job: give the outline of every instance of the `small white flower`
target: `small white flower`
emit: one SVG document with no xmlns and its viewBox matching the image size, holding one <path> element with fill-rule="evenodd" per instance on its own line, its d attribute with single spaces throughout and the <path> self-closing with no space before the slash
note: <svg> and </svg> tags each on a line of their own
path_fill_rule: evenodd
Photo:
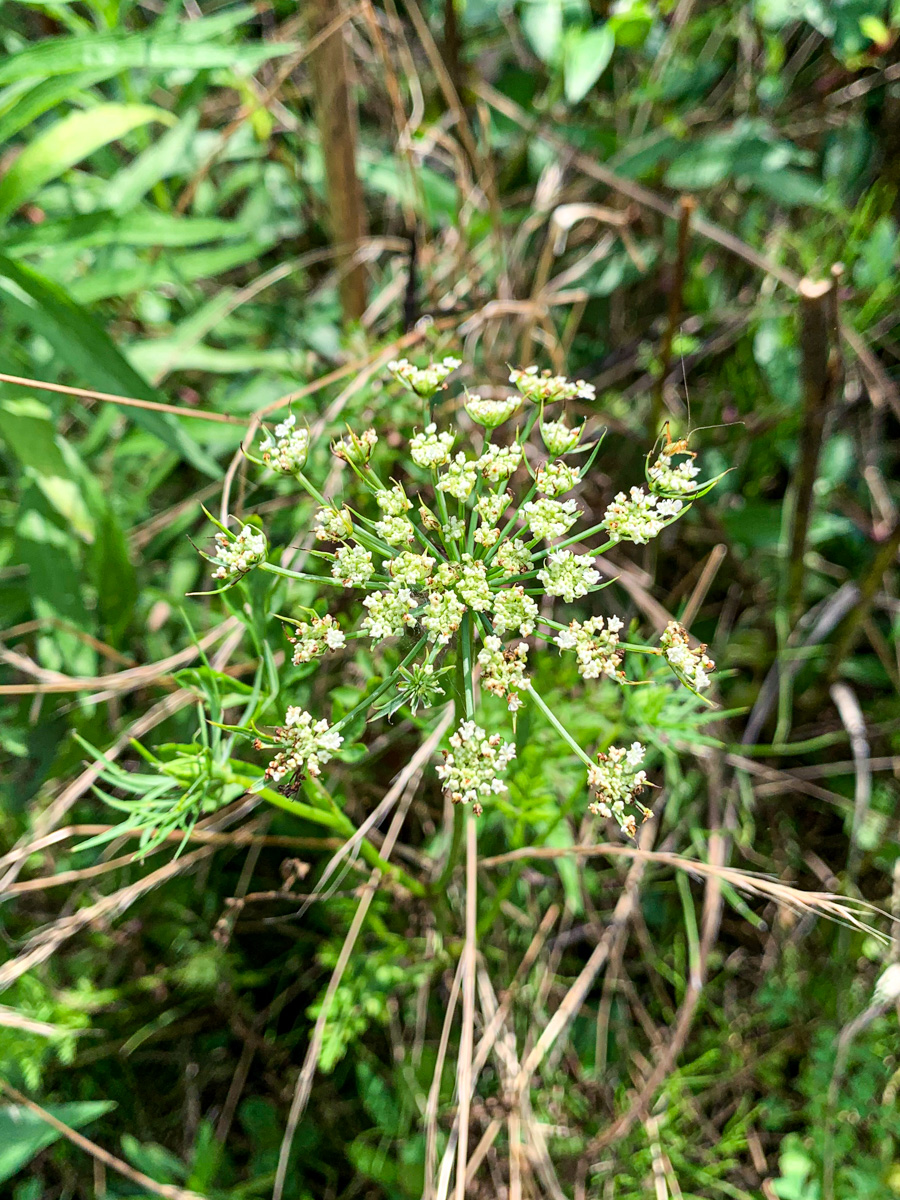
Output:
<svg viewBox="0 0 900 1200">
<path fill-rule="evenodd" d="M 412 504 L 407 497 L 403 488 L 399 482 L 395 482 L 390 489 L 379 489 L 375 494 L 375 500 L 380 510 L 387 516 L 402 516 L 412 508 Z"/>
<path fill-rule="evenodd" d="M 309 662 L 325 653 L 329 649 L 334 650 L 342 648 L 346 640 L 344 633 L 340 630 L 335 620 L 329 613 L 322 618 L 314 617 L 311 623 L 301 622 L 296 625 L 296 635 L 289 635 L 288 639 L 294 646 L 292 661 L 295 665 Z"/>
<path fill-rule="evenodd" d="M 445 464 L 449 461 L 455 437 L 452 433 L 446 432 L 438 433 L 436 425 L 432 423 L 425 427 L 425 432 L 415 434 L 410 441 L 410 454 L 414 462 L 419 466 L 425 468 L 436 468 Z"/>
<path fill-rule="evenodd" d="M 480 498 L 474 506 L 484 524 L 496 524 L 505 511 L 512 499 L 510 492 L 505 491 L 498 494 L 491 493 Z"/>
<path fill-rule="evenodd" d="M 489 442 L 484 448 L 482 455 L 477 461 L 476 465 L 486 481 L 493 483 L 510 478 L 517 468 L 522 460 L 523 452 L 521 446 L 515 443 L 507 447 L 502 447 Z"/>
<path fill-rule="evenodd" d="M 220 530 L 215 536 L 215 553 L 213 558 L 216 568 L 212 573 L 213 579 L 236 580 L 265 560 L 267 551 L 267 539 L 263 533 L 247 523 L 235 537 Z"/>
<path fill-rule="evenodd" d="M 580 474 L 578 470 L 560 462 L 544 463 L 537 471 L 536 482 L 538 491 L 549 497 L 557 497 L 572 489 L 579 480 Z"/>
<path fill-rule="evenodd" d="M 407 517 L 399 516 L 386 516 L 381 520 L 375 523 L 375 529 L 378 535 L 392 546 L 408 545 L 414 538 L 414 527 Z"/>
<path fill-rule="evenodd" d="M 678 499 L 659 500 L 656 495 L 648 494 L 641 488 L 632 487 L 628 496 L 620 491 L 606 510 L 603 525 L 615 540 L 627 540 L 639 544 L 645 544 L 658 535 L 665 526 L 666 520 L 677 515 L 683 507 L 682 501 Z"/>
<path fill-rule="evenodd" d="M 633 837 L 636 831 L 636 823 L 634 815 L 625 811 L 626 804 L 635 804 L 645 817 L 649 815 L 649 810 L 635 799 L 647 783 L 646 771 L 639 769 L 647 752 L 641 743 L 633 742 L 630 748 L 612 747 L 604 754 L 598 754 L 598 765 L 588 768 L 588 787 L 596 793 L 596 798 L 589 806 L 590 811 L 596 815 L 615 818 L 624 832 Z"/>
<path fill-rule="evenodd" d="M 586 679 L 594 679 L 604 675 L 614 679 L 621 675 L 622 654 L 618 649 L 618 633 L 623 624 L 617 617 L 610 617 L 605 624 L 603 617 L 596 617 L 581 623 L 573 619 L 567 630 L 561 631 L 554 640 L 560 650 L 575 650 L 579 673 Z"/>
<path fill-rule="evenodd" d="M 395 582 L 413 587 L 420 587 L 429 577 L 436 560 L 426 554 L 416 554 L 408 552 L 401 552 L 388 563 L 388 570 Z"/>
<path fill-rule="evenodd" d="M 450 738 L 451 751 L 444 751 L 444 763 L 436 768 L 438 777 L 443 781 L 453 803 L 473 803 L 473 810 L 477 815 L 481 811 L 479 797 L 489 797 L 506 790 L 506 783 L 499 777 L 515 756 L 515 748 L 498 734 L 487 735 L 485 730 L 471 721 L 464 721 Z"/>
<path fill-rule="evenodd" d="M 481 682 L 484 688 L 496 695 L 507 697 L 510 707 L 514 712 L 519 706 L 522 700 L 514 693 L 527 687 L 528 681 L 525 672 L 527 661 L 527 644 L 523 642 L 514 648 L 510 647 L 504 650 L 500 637 L 489 636 L 484 638 L 483 649 L 479 652 L 477 660 L 482 669 Z"/>
<path fill-rule="evenodd" d="M 544 586 L 548 594 L 562 597 L 568 602 L 587 594 L 600 578 L 600 574 L 592 566 L 593 558 L 588 555 L 574 555 L 566 550 L 557 550 L 550 553 L 547 557 L 545 567 L 537 573 L 537 577 Z"/>
<path fill-rule="evenodd" d="M 431 363 L 421 368 L 412 364 L 406 359 L 395 360 L 388 363 L 387 368 L 395 378 L 410 390 L 422 397 L 430 397 L 438 391 L 447 377 L 461 365 L 461 360 L 447 355 L 441 363 Z"/>
<path fill-rule="evenodd" d="M 584 423 L 578 429 L 570 429 L 563 419 L 555 422 L 542 422 L 540 426 L 541 435 L 548 452 L 557 456 L 565 454 L 573 450 L 580 440 L 584 427 Z"/>
<path fill-rule="evenodd" d="M 275 472 L 294 475 L 303 468 L 307 459 L 310 439 L 308 429 L 295 429 L 296 417 L 291 413 L 285 420 L 275 426 L 274 435 L 268 434 L 260 444 L 260 451 L 266 465 Z"/>
<path fill-rule="evenodd" d="M 454 516 L 450 516 L 447 524 L 443 526 L 443 534 L 446 539 L 456 541 L 460 540 L 465 536 L 466 530 L 466 526 L 464 521 L 458 517 Z"/>
<path fill-rule="evenodd" d="M 506 540 L 496 552 L 495 561 L 507 577 L 511 577 L 525 573 L 530 568 L 532 561 L 532 555 L 525 542 L 520 539 L 515 538 Z"/>
<path fill-rule="evenodd" d="M 700 475 L 700 468 L 695 465 L 695 453 L 688 451 L 685 443 L 670 443 L 660 453 L 655 463 L 650 466 L 647 472 L 650 490 L 654 493 L 666 497 L 687 495 L 697 490 L 696 476 Z M 673 465 L 673 457 L 684 456 L 680 463 Z"/>
<path fill-rule="evenodd" d="M 541 498 L 523 505 L 522 512 L 536 538 L 550 539 L 562 536 L 568 531 L 578 518 L 580 511 L 574 500 L 558 501 L 547 498 Z"/>
<path fill-rule="evenodd" d="M 492 622 L 495 631 L 498 635 L 508 631 L 517 630 L 521 636 L 526 637 L 533 632 L 538 612 L 538 606 L 532 597 L 526 595 L 523 587 L 520 585 L 500 590 L 494 594 Z"/>
<path fill-rule="evenodd" d="M 362 626 L 374 640 L 379 640 L 396 636 L 402 636 L 417 620 L 411 613 L 416 604 L 411 589 L 400 587 L 390 591 L 380 591 L 368 594 L 362 601 L 368 611 L 362 622 Z"/>
<path fill-rule="evenodd" d="M 451 495 L 461 502 L 466 500 L 473 489 L 476 479 L 476 462 L 467 459 L 464 453 L 460 452 L 447 465 L 445 473 L 441 476 L 436 485 L 438 489 Z"/>
<path fill-rule="evenodd" d="M 360 437 L 351 431 L 348 435 L 332 443 L 332 452 L 336 457 L 359 467 L 367 465 L 378 439 L 373 429 L 369 428 Z"/>
<path fill-rule="evenodd" d="M 331 571 L 332 576 L 346 587 L 360 586 L 366 583 L 374 573 L 372 554 L 361 546 L 352 545 L 339 548 L 335 555 Z"/>
<path fill-rule="evenodd" d="M 344 541 L 353 534 L 353 521 L 349 510 L 346 506 L 339 509 L 323 507 L 316 512 L 314 529 L 316 538 L 320 540 L 335 541 Z"/>
<path fill-rule="evenodd" d="M 276 754 L 268 766 L 265 773 L 267 779 L 277 782 L 285 776 L 304 771 L 315 778 L 321 773 L 321 768 L 339 749 L 343 741 L 342 736 L 333 730 L 325 720 L 314 721 L 311 714 L 296 706 L 288 707 L 284 725 L 275 731 L 275 740 L 286 744 L 286 749 Z"/>
<path fill-rule="evenodd" d="M 420 622 L 427 632 L 429 641 L 446 644 L 459 628 L 466 607 L 451 590 L 441 592 L 432 592 L 429 596 Z"/>
<path fill-rule="evenodd" d="M 477 394 L 466 394 L 465 410 L 473 420 L 488 429 L 496 428 L 510 418 L 521 405 L 521 396 L 512 396 L 502 399 L 486 399 Z"/>
<path fill-rule="evenodd" d="M 527 399 L 536 402 L 551 403 L 560 400 L 578 397 L 591 400 L 596 398 L 595 388 L 581 380 L 572 382 L 561 376 L 552 376 L 549 371 L 539 372 L 535 365 L 522 370 L 518 369 L 512 370 L 509 379 Z"/>
<path fill-rule="evenodd" d="M 486 568 L 484 562 L 480 560 L 473 560 L 471 556 L 466 553 L 463 557 L 460 567 L 460 574 L 456 586 L 457 593 L 467 606 L 475 611 L 482 612 L 489 611 L 492 603 L 492 592 L 487 581 Z"/>
<path fill-rule="evenodd" d="M 660 642 L 666 659 L 677 675 L 696 691 L 702 691 L 710 685 L 709 673 L 715 669 L 715 663 L 706 653 L 706 645 L 700 645 L 692 650 L 690 645 L 687 630 L 677 622 L 673 621 L 667 625 Z"/>
</svg>

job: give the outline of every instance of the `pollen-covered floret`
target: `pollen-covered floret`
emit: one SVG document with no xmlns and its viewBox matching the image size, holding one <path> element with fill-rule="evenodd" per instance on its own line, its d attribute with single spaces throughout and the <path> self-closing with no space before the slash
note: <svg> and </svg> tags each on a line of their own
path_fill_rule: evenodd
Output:
<svg viewBox="0 0 900 1200">
<path fill-rule="evenodd" d="M 477 461 L 476 465 L 486 481 L 493 483 L 510 478 L 522 461 L 523 452 L 521 446 L 516 443 L 506 447 L 502 447 L 493 443 L 488 443 L 484 448 L 482 455 Z"/>
<path fill-rule="evenodd" d="M 388 571 L 395 582 L 413 587 L 419 587 L 428 580 L 435 563 L 435 559 L 427 554 L 416 554 L 408 552 L 401 552 L 388 562 Z"/>
<path fill-rule="evenodd" d="M 697 490 L 696 476 L 700 474 L 700 468 L 695 465 L 695 455 L 685 449 L 674 450 L 670 445 L 660 453 L 656 461 L 648 468 L 649 487 L 652 492 L 665 497 L 687 495 Z M 673 466 L 673 458 L 676 454 L 685 456 L 681 462 Z"/>
<path fill-rule="evenodd" d="M 461 365 L 461 360 L 447 355 L 440 363 L 430 363 L 424 367 L 417 367 L 404 358 L 388 362 L 387 368 L 399 382 L 421 397 L 430 397 L 442 386 L 445 379 Z"/>
<path fill-rule="evenodd" d="M 466 607 L 453 591 L 435 591 L 430 593 L 420 622 L 427 633 L 429 641 L 446 644 L 458 630 Z"/>
<path fill-rule="evenodd" d="M 528 570 L 532 561 L 532 555 L 525 542 L 517 538 L 505 540 L 498 549 L 494 560 L 505 576 L 510 577 L 522 574 Z"/>
<path fill-rule="evenodd" d="M 613 615 L 605 623 L 602 617 L 592 618 L 582 623 L 574 619 L 567 629 L 560 632 L 554 640 L 560 650 L 575 650 L 579 673 L 586 679 L 594 679 L 604 675 L 613 678 L 621 677 L 622 654 L 618 647 L 619 642 L 618 633 L 624 623 Z"/>
<path fill-rule="evenodd" d="M 295 665 L 309 662 L 322 655 L 328 650 L 337 650 L 345 645 L 346 639 L 333 616 L 327 614 L 321 618 L 314 616 L 311 622 L 299 622 L 296 626 L 295 635 L 288 635 L 288 639 L 294 646 L 292 661 Z"/>
<path fill-rule="evenodd" d="M 316 538 L 320 540 L 335 541 L 343 541 L 353 535 L 353 523 L 349 509 L 345 506 L 340 509 L 325 507 L 321 508 L 316 512 L 314 529 Z"/>
<path fill-rule="evenodd" d="M 264 463 L 272 470 L 280 473 L 293 475 L 302 470 L 307 460 L 310 438 L 308 429 L 295 429 L 296 417 L 291 413 L 279 424 L 275 426 L 274 435 L 268 433 L 260 444 L 260 450 Z"/>
<path fill-rule="evenodd" d="M 684 505 L 680 499 L 660 499 L 655 495 L 646 493 L 642 488 L 632 487 L 628 496 L 620 491 L 606 510 L 602 524 L 614 539 L 631 541 L 638 544 L 645 544 L 660 533 L 669 519 L 678 515 Z"/>
<path fill-rule="evenodd" d="M 417 619 L 411 614 L 416 605 L 411 590 L 405 586 L 388 591 L 380 591 L 368 594 L 362 601 L 368 611 L 362 622 L 362 626 L 373 639 L 380 640 L 385 638 L 403 635 L 409 627 L 415 625 Z"/>
<path fill-rule="evenodd" d="M 521 396 L 512 396 L 501 399 L 489 399 L 473 393 L 466 396 L 465 409 L 472 420 L 488 429 L 496 428 L 510 418 L 521 405 Z"/>
<path fill-rule="evenodd" d="M 587 594 L 600 578 L 600 574 L 592 566 L 593 558 L 588 555 L 574 555 L 566 550 L 557 550 L 550 553 L 547 557 L 545 567 L 537 573 L 537 578 L 544 586 L 548 594 L 561 597 L 569 602 Z"/>
<path fill-rule="evenodd" d="M 541 435 L 548 452 L 554 455 L 563 455 L 573 450 L 580 440 L 584 427 L 584 423 L 576 429 L 570 429 L 563 419 L 555 422 L 542 422 L 540 426 Z"/>
<path fill-rule="evenodd" d="M 445 464 L 449 461 L 455 437 L 451 432 L 438 433 L 436 424 L 432 423 L 427 425 L 423 433 L 415 433 L 410 441 L 410 454 L 414 462 L 419 466 L 425 468 L 436 468 Z"/>
<path fill-rule="evenodd" d="M 408 544 L 414 539 L 415 533 L 412 523 L 404 516 L 386 516 L 375 523 L 375 530 L 377 534 L 393 547 Z"/>
<path fill-rule="evenodd" d="M 220 530 L 215 536 L 215 554 L 212 561 L 217 565 L 212 574 L 213 579 L 236 580 L 265 560 L 267 551 L 267 540 L 264 534 L 247 523 L 235 537 Z"/>
<path fill-rule="evenodd" d="M 590 811 L 596 815 L 615 818 L 623 830 L 630 836 L 634 836 L 637 827 L 633 814 L 625 813 L 625 804 L 634 803 L 646 818 L 650 811 L 636 800 L 646 784 L 647 779 L 646 772 L 640 769 L 646 752 L 642 744 L 636 741 L 627 750 L 622 747 L 612 747 L 605 753 L 598 754 L 598 765 L 588 768 L 588 787 L 596 793 L 596 798 L 589 806 Z"/>
<path fill-rule="evenodd" d="M 465 501 L 473 489 L 476 479 L 476 463 L 472 460 L 468 460 L 463 452 L 459 452 L 447 465 L 446 470 L 437 483 L 438 490 L 448 493 L 459 501 Z"/>
<path fill-rule="evenodd" d="M 549 540 L 563 535 L 568 531 L 578 518 L 580 510 L 574 500 L 558 501 L 543 497 L 523 505 L 522 512 L 528 522 L 535 537 Z"/>
<path fill-rule="evenodd" d="M 494 594 L 492 622 L 494 629 L 497 634 L 515 630 L 523 637 L 527 637 L 533 632 L 538 612 L 538 606 L 532 598 L 526 595 L 523 587 L 519 585 L 509 588 L 504 588 Z"/>
<path fill-rule="evenodd" d="M 285 725 L 275 730 L 274 741 L 286 744 L 286 749 L 275 755 L 266 769 L 265 775 L 268 780 L 277 782 L 287 775 L 304 772 L 316 778 L 321 772 L 321 768 L 339 749 L 343 741 L 342 736 L 332 729 L 324 719 L 315 722 L 310 713 L 296 706 L 290 706 L 286 712 Z"/>
<path fill-rule="evenodd" d="M 365 584 L 374 573 L 372 554 L 362 546 L 353 545 L 340 547 L 335 555 L 331 571 L 333 577 L 347 587 L 360 586 Z"/>
<path fill-rule="evenodd" d="M 460 565 L 459 576 L 456 586 L 457 593 L 469 608 L 479 612 L 486 612 L 490 610 L 493 597 L 487 578 L 484 561 L 473 559 L 470 555 L 464 554 Z"/>
<path fill-rule="evenodd" d="M 581 477 L 578 470 L 560 462 L 544 463 L 537 471 L 536 482 L 538 491 L 547 496 L 555 498 L 572 489 Z"/>
<path fill-rule="evenodd" d="M 696 691 L 702 691 L 710 685 L 709 673 L 715 669 L 715 662 L 707 655 L 705 643 L 691 649 L 687 630 L 677 622 L 673 621 L 667 625 L 660 642 L 666 659 L 677 675 Z"/>
<path fill-rule="evenodd" d="M 595 388 L 583 380 L 571 381 L 562 376 L 552 376 L 549 370 L 542 372 L 534 365 L 524 369 L 515 369 L 511 371 L 509 379 L 527 399 L 536 402 L 551 403 L 560 400 L 579 397 L 585 399 L 594 400 L 596 396 Z"/>
<path fill-rule="evenodd" d="M 525 674 L 528 648 L 526 643 L 522 642 L 517 646 L 504 649 L 501 639 L 495 636 L 484 637 L 483 649 L 479 652 L 477 660 L 482 669 L 481 683 L 484 688 L 496 695 L 507 698 L 510 709 L 514 712 L 520 705 L 520 699 L 516 693 L 528 687 L 528 680 Z"/>
<path fill-rule="evenodd" d="M 449 739 L 451 750 L 444 752 L 444 763 L 435 769 L 453 803 L 473 803 L 473 811 L 477 816 L 481 811 L 479 797 L 490 797 L 506 790 L 506 783 L 499 777 L 515 756 L 515 748 L 498 734 L 487 735 L 485 730 L 471 721 L 464 721 Z"/>
</svg>

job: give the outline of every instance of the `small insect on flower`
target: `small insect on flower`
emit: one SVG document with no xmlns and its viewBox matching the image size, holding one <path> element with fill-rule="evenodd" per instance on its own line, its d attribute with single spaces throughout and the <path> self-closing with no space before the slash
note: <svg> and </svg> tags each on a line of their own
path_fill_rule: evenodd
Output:
<svg viewBox="0 0 900 1200">
<path fill-rule="evenodd" d="M 524 369 L 515 369 L 510 372 L 509 381 L 514 384 L 526 399 L 538 403 L 549 403 L 566 399 L 581 398 L 589 400 L 596 400 L 595 388 L 583 380 L 571 381 L 560 375 L 553 376 L 549 370 L 541 373 L 535 365 Z"/>
<path fill-rule="evenodd" d="M 606 510 L 602 524 L 614 540 L 621 541 L 625 540 L 640 544 L 646 544 L 660 533 L 670 518 L 677 516 L 683 507 L 682 501 L 678 499 L 659 499 L 656 495 L 648 494 L 640 487 L 632 487 L 628 496 L 620 491 Z"/>
<path fill-rule="evenodd" d="M 444 386 L 444 380 L 461 365 L 461 360 L 447 355 L 440 363 L 431 363 L 421 368 L 411 364 L 406 358 L 387 363 L 387 369 L 399 382 L 422 398 L 429 398 Z"/>
<path fill-rule="evenodd" d="M 264 534 L 247 523 L 236 536 L 221 530 L 215 536 L 215 554 L 212 560 L 216 565 L 216 569 L 212 572 L 213 579 L 237 580 L 266 559 L 267 549 L 267 540 Z"/>
<path fill-rule="evenodd" d="M 445 761 L 435 769 L 454 805 L 473 803 L 473 812 L 478 816 L 481 811 L 479 796 L 487 798 L 505 791 L 507 786 L 500 776 L 515 756 L 515 747 L 508 743 L 498 734 L 487 735 L 486 730 L 470 720 L 461 723 L 449 740 L 452 750 L 443 752 Z"/>
<path fill-rule="evenodd" d="M 647 468 L 647 478 L 650 491 L 662 497 L 671 497 L 685 496 L 698 490 L 696 478 L 701 472 L 695 462 L 696 454 L 689 450 L 687 440 L 669 441 L 667 426 L 665 443 L 654 463 Z M 672 464 L 675 457 L 682 458 L 678 464 Z"/>
<path fill-rule="evenodd" d="M 715 669 L 715 662 L 706 654 L 707 646 L 702 644 L 693 649 L 690 645 L 687 630 L 677 622 L 673 621 L 667 625 L 660 642 L 665 658 L 678 678 L 692 689 L 698 692 L 706 689 L 711 684 L 709 673 Z"/>
<path fill-rule="evenodd" d="M 306 463 L 308 454 L 310 437 L 308 429 L 296 429 L 296 417 L 291 413 L 286 419 L 276 426 L 273 435 L 267 434 L 260 444 L 260 452 L 264 463 L 272 470 L 282 474 L 293 475 L 302 470 Z"/>
</svg>

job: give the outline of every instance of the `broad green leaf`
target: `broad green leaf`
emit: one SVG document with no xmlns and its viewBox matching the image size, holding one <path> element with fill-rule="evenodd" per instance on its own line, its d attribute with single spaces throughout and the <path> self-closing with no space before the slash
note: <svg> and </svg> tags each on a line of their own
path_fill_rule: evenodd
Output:
<svg viewBox="0 0 900 1200">
<path fill-rule="evenodd" d="M 26 474 L 32 478 L 49 502 L 83 540 L 90 542 L 94 539 L 94 525 L 77 482 L 69 468 L 57 440 L 49 409 L 34 398 L 0 400 L 0 435 L 19 462 Z"/>
<path fill-rule="evenodd" d="M 64 100 L 70 100 L 80 93 L 87 95 L 86 89 L 104 78 L 103 72 L 85 72 L 42 80 L 36 85 L 29 79 L 19 81 L 5 91 L 0 101 L 0 144 L 4 143 L 37 118 Z"/>
<path fill-rule="evenodd" d="M 136 127 L 155 121 L 170 124 L 175 120 L 170 114 L 154 106 L 138 104 L 111 104 L 100 105 L 87 111 L 72 113 L 35 138 L 19 155 L 0 181 L 0 222 L 8 217 L 44 185 L 103 146 L 122 137 Z"/>
<path fill-rule="evenodd" d="M 615 36 L 608 26 L 582 31 L 571 31 L 565 40 L 564 57 L 564 87 L 566 98 L 570 103 L 577 103 L 584 98 L 600 77 L 610 61 L 615 47 Z"/>
<path fill-rule="evenodd" d="M 191 108 L 182 120 L 137 157 L 112 180 L 106 198 L 108 207 L 118 213 L 126 213 L 159 181 L 166 178 L 183 166 L 188 156 L 188 148 L 197 131 L 200 115 L 199 108 Z"/>
<path fill-rule="evenodd" d="M 209 40 L 208 21 L 182 23 L 177 32 L 158 37 L 137 34 L 92 34 L 86 37 L 46 39 L 9 58 L 0 68 L 0 86 L 25 78 L 46 78 L 83 71 L 102 71 L 105 78 L 133 68 L 152 71 L 228 68 L 251 70 L 268 59 L 295 53 L 299 46 L 293 42 L 282 42 L 275 44 L 234 46 Z M 205 40 L 191 41 L 190 34 Z"/>
<path fill-rule="evenodd" d="M 106 333 L 90 314 L 73 302 L 64 290 L 26 266 L 0 255 L 0 291 L 7 309 L 47 339 L 60 359 L 91 387 L 139 399 L 156 400 L 161 398 L 127 361 Z M 221 475 L 218 466 L 182 428 L 174 415 L 129 407 L 123 410 L 128 417 L 163 441 L 199 470 L 212 477 Z"/>
<path fill-rule="evenodd" d="M 36 1156 L 39 1152 L 55 1142 L 61 1135 L 33 1111 L 20 1105 L 5 1105 L 0 1108 L 0 1182 L 6 1181 Z M 46 1107 L 49 1113 L 72 1128 L 78 1129 L 97 1119 L 115 1107 L 114 1101 L 87 1101 L 60 1104 Z"/>
<path fill-rule="evenodd" d="M 563 36 L 563 0 L 526 0 L 521 12 L 521 21 L 524 34 L 535 53 L 544 63 L 551 64 L 557 60 Z"/>
</svg>

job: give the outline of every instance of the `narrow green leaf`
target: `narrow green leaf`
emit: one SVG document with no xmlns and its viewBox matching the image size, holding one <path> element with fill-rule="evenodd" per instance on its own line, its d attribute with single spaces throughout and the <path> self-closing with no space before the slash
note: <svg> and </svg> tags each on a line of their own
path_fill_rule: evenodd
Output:
<svg viewBox="0 0 900 1200">
<path fill-rule="evenodd" d="M 0 181 L 0 222 L 11 215 L 27 200 L 36 194 L 42 186 L 103 146 L 122 137 L 136 127 L 156 121 L 166 124 L 174 123 L 174 116 L 152 105 L 110 103 L 85 111 L 73 113 L 59 121 L 27 145 Z"/>
<path fill-rule="evenodd" d="M 0 1182 L 4 1182 L 16 1173 L 41 1151 L 58 1139 L 61 1135 L 37 1114 L 21 1105 L 5 1105 L 0 1108 Z M 88 1101 L 59 1104 L 47 1107 L 49 1113 L 72 1128 L 78 1129 L 100 1117 L 115 1107 L 114 1101 Z"/>
<path fill-rule="evenodd" d="M 139 399 L 156 400 L 162 399 L 127 361 L 103 329 L 90 314 L 73 302 L 63 289 L 24 265 L 0 255 L 0 293 L 7 309 L 47 339 L 60 359 L 91 387 Z M 121 410 L 131 419 L 177 451 L 181 457 L 215 479 L 221 474 L 219 467 L 183 429 L 174 415 L 129 407 Z"/>
</svg>

